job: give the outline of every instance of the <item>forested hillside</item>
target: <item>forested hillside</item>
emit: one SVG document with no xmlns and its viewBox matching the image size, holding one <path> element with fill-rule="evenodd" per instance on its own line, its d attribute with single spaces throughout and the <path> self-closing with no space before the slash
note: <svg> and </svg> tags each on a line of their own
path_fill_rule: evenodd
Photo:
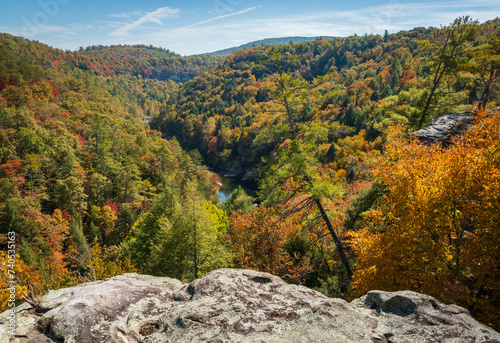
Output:
<svg viewBox="0 0 500 343">
<path fill-rule="evenodd" d="M 168 135 L 175 135 L 184 147 L 199 150 L 211 166 L 242 175 L 247 170 L 253 168 L 275 143 L 262 134 L 277 127 L 269 124 L 278 122 L 284 104 L 274 100 L 280 92 L 298 89 L 306 99 L 297 118 L 300 123 L 319 123 L 331 134 L 322 149 L 342 150 L 336 141 L 362 132 L 366 141 L 374 141 L 390 125 L 401 123 L 412 129 L 420 128 L 442 113 L 472 109 L 487 92 L 490 107 L 498 102 L 497 84 L 490 82 L 488 65 L 497 57 L 486 58 L 485 43 L 492 43 L 493 56 L 498 48 L 498 20 L 482 24 L 472 37 L 455 37 L 454 47 L 447 42 L 447 31 L 428 28 L 417 28 L 391 35 L 352 37 L 287 44 L 279 46 L 252 47 L 230 56 L 216 69 L 184 84 L 163 110 L 157 125 Z M 284 80 L 284 85 L 278 85 L 284 72 L 294 80 Z M 436 71 L 445 74 L 436 79 Z M 257 137 L 261 138 L 258 144 L 254 144 Z"/>
<path fill-rule="evenodd" d="M 175 141 L 165 141 L 159 132 L 149 129 L 148 122 L 151 116 L 155 116 L 178 85 L 172 81 L 161 81 L 112 72 L 105 74 L 110 62 L 115 70 L 133 70 L 140 59 L 133 56 L 133 51 L 140 55 L 144 48 L 128 48 L 129 57 L 92 59 L 84 52 L 64 52 L 38 43 L 7 35 L 1 35 L 0 60 L 0 194 L 2 263 L 7 263 L 8 255 L 18 254 L 16 280 L 23 287 L 17 297 L 19 302 L 31 285 L 36 295 L 44 290 L 62 287 L 86 280 L 100 278 L 135 269 L 128 258 L 123 257 L 121 243 L 129 236 L 132 257 L 153 245 L 158 249 L 156 232 L 144 243 L 138 234 L 137 241 L 143 244 L 136 248 L 131 230 L 135 226 L 140 228 L 150 212 L 157 214 L 152 220 L 167 230 L 169 220 L 184 220 L 188 226 L 200 219 L 199 230 L 201 236 L 206 228 L 213 230 L 204 239 L 210 239 L 211 248 L 218 248 L 214 240 L 222 234 L 216 231 L 224 220 L 223 212 L 209 201 L 215 196 L 211 175 L 192 160 Z M 175 204 L 188 204 L 189 210 L 169 214 L 154 212 L 167 197 L 172 212 Z M 179 263 L 177 278 L 191 278 L 196 272 L 186 263 Z M 218 264 L 200 260 L 199 269 L 204 271 Z M 193 241 L 184 241 L 182 256 L 186 257 Z M 3 268 L 2 289 L 7 289 L 8 272 Z M 142 260 L 156 273 L 167 273 L 153 268 L 154 260 Z M 13 245 L 7 244 L 8 232 L 15 233 Z M 9 293 L 2 293 L 2 309 L 6 306 Z M 124 46 L 110 50 L 123 55 Z M 205 258 L 209 251 L 201 251 L 200 258 Z M 166 52 L 165 61 L 174 57 Z M 182 230 L 177 221 L 175 230 Z M 193 212 L 189 218 L 184 215 Z"/>
<path fill-rule="evenodd" d="M 134 46 L 96 46 L 88 47 L 84 50 L 80 49 L 79 59 L 79 68 L 94 70 L 102 75 L 106 75 L 127 74 L 136 76 L 140 75 L 144 78 L 152 78 L 160 80 L 172 80 L 178 82 L 185 82 L 197 76 L 206 71 L 213 69 L 221 60 L 220 58 L 212 57 L 205 55 L 199 55 L 187 57 L 182 57 L 168 50 L 156 48 L 151 46 L 136 45 Z"/>
<path fill-rule="evenodd" d="M 498 330 L 500 298 L 500 192 L 499 107 L 500 103 L 500 18 L 480 24 L 465 16 L 442 28 L 417 28 L 392 34 L 348 37 L 243 49 L 223 59 L 206 56 L 181 57 L 166 50 L 145 46 L 91 47 L 75 52 L 57 50 L 39 43 L 4 34 L 0 35 L 0 206 L 3 289 L 7 289 L 9 261 L 16 254 L 17 301 L 44 291 L 134 270 L 145 273 L 191 280 L 219 267 L 250 268 L 275 274 L 290 282 L 303 284 L 333 296 L 351 298 L 374 288 L 388 290 L 412 289 L 467 308 L 474 316 Z M 472 113 L 475 122 L 468 131 L 444 144 L 419 142 L 407 134 L 427 125 L 442 114 L 463 111 Z M 239 187 L 222 204 L 215 193 L 221 180 L 204 166 L 224 175 L 257 181 L 259 189 L 254 199 Z M 10 294 L 3 292 L 1 307 L 6 308 Z M 10 246 L 15 232 L 15 253 Z"/>
<path fill-rule="evenodd" d="M 394 127 L 414 132 L 444 113 L 490 109 L 499 105 L 500 23 L 498 19 L 480 24 L 464 16 L 444 28 L 417 28 L 392 34 L 352 37 L 249 48 L 229 56 L 214 70 L 184 84 L 169 100 L 154 123 L 165 135 L 176 137 L 184 148 L 200 153 L 208 165 L 224 174 L 245 179 L 257 179 L 260 189 L 259 208 L 231 213 L 229 231 L 237 265 L 271 272 L 338 296 L 360 295 L 370 289 L 414 289 L 466 307 L 476 315 L 498 327 L 499 318 L 494 309 L 499 307 L 500 264 L 497 244 L 500 234 L 495 212 L 500 212 L 498 178 L 498 151 L 495 147 L 498 114 L 478 115 L 478 122 L 485 123 L 483 131 L 472 130 L 455 148 L 444 151 L 437 145 L 429 149 L 413 141 L 409 147 L 395 138 Z M 234 198 L 245 199 L 239 192 Z"/>
</svg>

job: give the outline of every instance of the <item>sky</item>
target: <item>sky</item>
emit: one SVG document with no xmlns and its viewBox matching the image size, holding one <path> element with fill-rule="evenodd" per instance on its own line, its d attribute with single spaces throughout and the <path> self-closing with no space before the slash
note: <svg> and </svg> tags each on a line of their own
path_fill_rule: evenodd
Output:
<svg viewBox="0 0 500 343">
<path fill-rule="evenodd" d="M 117 1 L 95 0 L 0 0 L 0 31 L 44 43 L 56 48 L 72 50 L 93 45 L 142 44 L 164 48 L 185 56 L 210 52 L 231 47 L 266 38 L 297 36 L 342 36 L 372 34 L 383 34 L 385 30 L 392 33 L 417 27 L 438 27 L 452 23 L 455 18 L 466 15 L 483 22 L 500 16 L 500 0 L 441 1 L 421 0 L 351 0 L 345 1 L 329 0 L 286 1 L 270 0 L 211 0 L 205 1 L 183 0 L 123 0 Z"/>
</svg>

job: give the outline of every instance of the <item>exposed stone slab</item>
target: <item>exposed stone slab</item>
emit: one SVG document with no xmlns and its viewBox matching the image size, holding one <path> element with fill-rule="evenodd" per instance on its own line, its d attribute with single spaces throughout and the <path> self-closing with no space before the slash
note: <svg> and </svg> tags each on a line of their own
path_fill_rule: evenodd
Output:
<svg viewBox="0 0 500 343">
<path fill-rule="evenodd" d="M 125 274 L 103 281 L 89 283 L 48 293 L 38 308 L 39 314 L 26 305 L 18 307 L 19 342 L 60 342 L 69 343 L 118 342 L 122 343 L 185 342 L 321 342 L 500 342 L 500 335 L 490 328 L 474 320 L 465 309 L 454 305 L 445 305 L 428 296 L 413 292 L 393 292 L 371 291 L 365 296 L 350 303 L 340 299 L 329 298 L 306 287 L 288 284 L 276 276 L 249 270 L 231 269 L 221 269 L 212 272 L 188 284 L 183 283 L 175 279 L 134 274 Z M 9 342 L 9 336 L 3 324 L 0 333 L 0 342 Z M 0 317 L 0 323 L 5 323 L 8 315 L 5 311 Z"/>
<path fill-rule="evenodd" d="M 473 121 L 474 117 L 472 116 L 472 112 L 458 112 L 443 115 L 434 120 L 430 125 L 412 133 L 412 135 L 419 139 L 420 141 L 428 143 L 438 142 L 445 143 L 449 141 L 453 137 L 463 132 Z"/>
</svg>

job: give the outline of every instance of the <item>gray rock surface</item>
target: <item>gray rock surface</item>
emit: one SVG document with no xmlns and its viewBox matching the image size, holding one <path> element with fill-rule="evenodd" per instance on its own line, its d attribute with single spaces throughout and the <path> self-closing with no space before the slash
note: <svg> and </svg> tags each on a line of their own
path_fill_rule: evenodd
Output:
<svg viewBox="0 0 500 343">
<path fill-rule="evenodd" d="M 51 342 L 77 343 L 186 342 L 363 342 L 500 342 L 500 334 L 473 319 L 465 309 L 454 305 L 445 305 L 428 296 L 408 291 L 391 293 L 379 291 L 372 291 L 351 303 L 338 299 L 329 298 L 306 287 L 288 284 L 276 276 L 249 270 L 221 269 L 212 272 L 188 284 L 169 278 L 132 274 L 125 274 L 103 281 L 84 284 L 75 287 L 48 292 L 37 310 L 26 304 L 16 307 L 18 328 L 16 337 L 11 341 L 36 343 Z M 4 312 L 0 317 L 0 342 L 9 342 L 10 337 L 5 324 L 8 320 L 8 313 Z"/>
<path fill-rule="evenodd" d="M 412 133 L 413 136 L 417 137 L 420 141 L 429 143 L 436 142 L 447 143 L 453 137 L 463 132 L 473 121 L 472 112 L 457 112 L 443 115 L 433 121 L 430 125 Z"/>
</svg>

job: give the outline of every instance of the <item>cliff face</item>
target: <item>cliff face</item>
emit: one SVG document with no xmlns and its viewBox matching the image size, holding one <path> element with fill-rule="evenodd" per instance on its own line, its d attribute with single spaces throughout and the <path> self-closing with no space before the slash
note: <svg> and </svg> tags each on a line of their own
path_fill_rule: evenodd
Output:
<svg viewBox="0 0 500 343">
<path fill-rule="evenodd" d="M 19 342 L 63 342 L 67 343 L 128 342 L 332 342 L 500 342 L 500 334 L 474 320 L 465 309 L 454 305 L 445 305 L 426 295 L 408 291 L 391 293 L 379 291 L 373 291 L 351 303 L 338 299 L 333 299 L 302 286 L 290 285 L 273 275 L 248 270 L 220 269 L 188 284 L 170 278 L 133 274 L 125 274 L 106 280 L 49 292 L 36 310 L 25 304 L 16 308 L 18 327 L 16 333 Z M 7 327 L 9 312 L 0 315 L 0 342 L 8 342 L 10 338 Z"/>
</svg>

